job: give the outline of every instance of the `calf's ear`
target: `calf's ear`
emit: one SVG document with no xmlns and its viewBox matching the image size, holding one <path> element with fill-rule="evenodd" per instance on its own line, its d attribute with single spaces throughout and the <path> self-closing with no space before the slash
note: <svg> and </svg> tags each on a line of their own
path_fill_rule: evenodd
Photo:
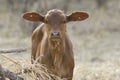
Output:
<svg viewBox="0 0 120 80">
<path fill-rule="evenodd" d="M 67 17 L 67 22 L 72 21 L 81 21 L 87 19 L 89 17 L 88 13 L 84 12 L 75 12 L 71 14 L 65 17 Z"/>
<path fill-rule="evenodd" d="M 43 22 L 44 21 L 44 17 L 41 15 L 35 12 L 26 12 L 28 13 L 24 13 L 22 16 L 23 18 L 27 20 L 36 22 L 41 21 Z"/>
</svg>

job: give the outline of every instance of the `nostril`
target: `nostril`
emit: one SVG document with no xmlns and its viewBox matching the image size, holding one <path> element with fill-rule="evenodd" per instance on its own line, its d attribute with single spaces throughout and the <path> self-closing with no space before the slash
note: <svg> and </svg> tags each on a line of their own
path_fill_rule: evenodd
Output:
<svg viewBox="0 0 120 80">
<path fill-rule="evenodd" d="M 56 38 L 60 37 L 60 32 L 51 32 L 51 37 Z"/>
<path fill-rule="evenodd" d="M 56 36 L 60 36 L 60 33 L 58 32 L 57 31 Z"/>
<path fill-rule="evenodd" d="M 54 35 L 51 31 L 51 36 L 55 36 Z"/>
</svg>

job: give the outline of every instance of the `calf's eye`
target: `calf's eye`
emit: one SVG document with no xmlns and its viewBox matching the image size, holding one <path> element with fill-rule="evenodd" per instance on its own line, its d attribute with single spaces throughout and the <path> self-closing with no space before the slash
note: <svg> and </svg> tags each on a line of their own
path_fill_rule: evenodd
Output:
<svg viewBox="0 0 120 80">
<path fill-rule="evenodd" d="M 62 23 L 66 23 L 65 19 L 63 22 L 62 20 Z"/>
</svg>

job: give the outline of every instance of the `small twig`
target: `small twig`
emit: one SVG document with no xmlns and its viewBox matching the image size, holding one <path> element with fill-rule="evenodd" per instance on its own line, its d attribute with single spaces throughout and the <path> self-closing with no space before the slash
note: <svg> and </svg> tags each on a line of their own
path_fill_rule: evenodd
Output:
<svg viewBox="0 0 120 80">
<path fill-rule="evenodd" d="M 33 64 L 37 64 L 39 61 L 40 59 L 41 61 L 42 55 L 38 57 L 37 57 Z"/>
<path fill-rule="evenodd" d="M 13 53 L 17 52 L 18 53 L 27 51 L 27 48 L 14 48 L 10 49 L 0 49 L 0 53 Z"/>
<path fill-rule="evenodd" d="M 0 74 L 1 74 L 10 79 L 11 80 L 24 80 L 24 79 L 18 76 L 14 73 L 10 71 L 5 69 L 0 65 Z"/>
</svg>

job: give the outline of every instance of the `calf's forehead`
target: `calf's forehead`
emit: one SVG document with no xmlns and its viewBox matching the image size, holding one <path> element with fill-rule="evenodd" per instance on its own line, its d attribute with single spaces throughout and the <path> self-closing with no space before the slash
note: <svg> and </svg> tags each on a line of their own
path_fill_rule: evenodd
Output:
<svg viewBox="0 0 120 80">
<path fill-rule="evenodd" d="M 47 20 L 54 21 L 59 21 L 67 19 L 66 18 L 64 12 L 60 10 L 51 10 L 47 12 L 46 16 L 45 16 Z"/>
</svg>

